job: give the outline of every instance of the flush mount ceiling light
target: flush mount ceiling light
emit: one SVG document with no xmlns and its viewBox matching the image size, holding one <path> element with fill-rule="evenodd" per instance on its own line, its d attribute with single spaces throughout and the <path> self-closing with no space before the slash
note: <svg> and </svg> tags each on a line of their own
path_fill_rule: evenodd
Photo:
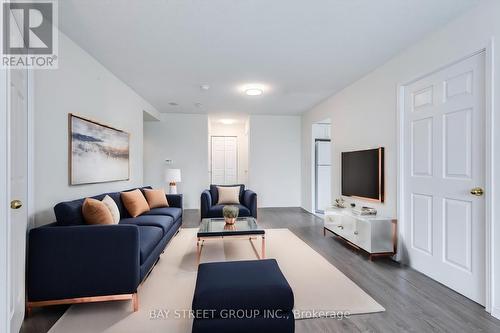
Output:
<svg viewBox="0 0 500 333">
<path fill-rule="evenodd" d="M 210 85 L 206 84 L 202 84 L 201 86 L 200 84 L 200 89 L 205 91 L 210 89 Z"/>
<path fill-rule="evenodd" d="M 235 123 L 236 121 L 233 119 L 220 119 L 219 122 L 225 125 L 230 125 Z"/>
<path fill-rule="evenodd" d="M 245 94 L 249 96 L 258 96 L 263 94 L 263 90 L 256 88 L 250 88 L 245 90 Z"/>
<path fill-rule="evenodd" d="M 248 96 L 259 96 L 263 94 L 267 89 L 267 87 L 261 84 L 249 84 L 242 86 L 240 90 L 246 94 Z"/>
</svg>

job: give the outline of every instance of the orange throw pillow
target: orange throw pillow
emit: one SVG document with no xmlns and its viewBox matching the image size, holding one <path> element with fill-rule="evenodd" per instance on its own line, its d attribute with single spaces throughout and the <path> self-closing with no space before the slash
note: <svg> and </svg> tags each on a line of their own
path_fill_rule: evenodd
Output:
<svg viewBox="0 0 500 333">
<path fill-rule="evenodd" d="M 136 190 L 121 193 L 121 198 L 123 202 L 125 207 L 129 213 L 132 217 L 136 217 L 150 210 L 149 206 L 144 196 L 140 190 L 136 188 Z"/>
<path fill-rule="evenodd" d="M 157 208 L 165 207 L 169 207 L 169 205 L 166 196 L 165 191 L 161 189 L 145 189 L 144 192 L 147 201 L 150 209 Z"/>
<path fill-rule="evenodd" d="M 86 198 L 84 202 L 82 207 L 82 211 L 84 218 L 85 222 L 90 225 L 107 224 L 114 224 L 113 218 L 111 213 L 107 206 L 101 201 L 91 198 Z"/>
</svg>

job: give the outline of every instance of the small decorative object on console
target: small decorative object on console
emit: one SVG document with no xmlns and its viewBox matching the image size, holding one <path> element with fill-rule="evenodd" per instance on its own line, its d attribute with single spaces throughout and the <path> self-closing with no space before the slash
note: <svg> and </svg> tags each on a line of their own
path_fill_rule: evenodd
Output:
<svg viewBox="0 0 500 333">
<path fill-rule="evenodd" d="M 377 210 L 374 208 L 364 206 L 359 209 L 355 208 L 351 209 L 353 213 L 359 215 L 377 215 Z"/>
<path fill-rule="evenodd" d="M 223 209 L 223 216 L 227 225 L 233 225 L 235 222 L 239 214 L 239 208 L 236 206 L 224 206 Z"/>
<path fill-rule="evenodd" d="M 345 208 L 345 201 L 344 199 L 340 197 L 340 198 L 335 199 L 335 203 L 334 206 L 338 208 Z"/>
</svg>

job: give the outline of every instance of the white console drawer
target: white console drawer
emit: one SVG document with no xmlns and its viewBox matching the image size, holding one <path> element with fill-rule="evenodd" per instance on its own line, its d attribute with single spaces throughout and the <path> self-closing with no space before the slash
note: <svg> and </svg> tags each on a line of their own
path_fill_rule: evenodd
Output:
<svg viewBox="0 0 500 333">
<path fill-rule="evenodd" d="M 395 220 L 376 216 L 361 216 L 353 214 L 347 209 L 326 209 L 324 219 L 324 228 L 334 233 L 360 248 L 371 254 L 392 253 L 394 250 L 394 240 L 393 236 L 395 225 Z"/>
<path fill-rule="evenodd" d="M 329 223 L 325 222 L 325 226 L 331 231 L 342 237 L 343 237 L 351 241 L 354 240 L 355 236 L 356 236 L 354 232 L 356 229 L 356 220 L 347 216 L 335 215 L 329 215 L 328 218 Z"/>
</svg>

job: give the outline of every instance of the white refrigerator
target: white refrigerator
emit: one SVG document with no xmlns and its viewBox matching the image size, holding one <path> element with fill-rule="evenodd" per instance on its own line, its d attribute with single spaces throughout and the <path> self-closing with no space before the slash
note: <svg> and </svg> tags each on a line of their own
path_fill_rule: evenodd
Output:
<svg viewBox="0 0 500 333">
<path fill-rule="evenodd" d="M 315 143 L 315 211 L 318 213 L 323 213 L 326 208 L 331 206 L 331 144 L 330 140 L 321 139 L 317 139 Z"/>
</svg>

